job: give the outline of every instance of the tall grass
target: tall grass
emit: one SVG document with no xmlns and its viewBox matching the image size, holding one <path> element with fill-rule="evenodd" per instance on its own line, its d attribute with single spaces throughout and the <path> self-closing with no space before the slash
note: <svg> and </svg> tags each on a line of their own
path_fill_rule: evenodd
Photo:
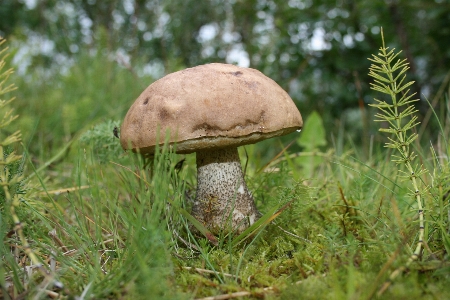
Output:
<svg viewBox="0 0 450 300">
<path fill-rule="evenodd" d="M 99 165 L 92 153 L 92 148 L 80 149 L 77 159 L 73 163 L 73 186 L 50 191 L 38 174 L 37 178 L 41 181 L 43 191 L 30 193 L 23 201 L 31 215 L 29 221 L 39 226 L 33 226 L 33 235 L 41 237 L 34 241 L 34 247 L 55 275 L 55 280 L 61 282 L 61 286 L 48 287 L 44 292 L 50 294 L 87 298 L 115 298 L 145 299 L 150 294 L 159 299 L 176 299 L 177 291 L 169 288 L 173 269 L 169 252 L 171 241 L 168 233 L 166 220 L 170 218 L 166 209 L 169 200 L 173 203 L 178 202 L 181 194 L 180 188 L 166 184 L 174 175 L 169 163 L 173 155 L 164 151 L 154 159 L 152 171 L 159 175 L 150 177 L 141 159 L 125 157 L 113 163 Z M 28 283 L 30 294 L 44 293 L 37 283 L 42 279 L 32 274 L 22 274 Z"/>
</svg>

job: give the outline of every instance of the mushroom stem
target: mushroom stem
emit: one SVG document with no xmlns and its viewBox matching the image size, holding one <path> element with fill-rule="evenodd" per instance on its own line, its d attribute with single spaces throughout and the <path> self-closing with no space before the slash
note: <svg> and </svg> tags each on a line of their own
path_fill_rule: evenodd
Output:
<svg viewBox="0 0 450 300">
<path fill-rule="evenodd" d="M 241 166 L 238 152 L 236 147 L 230 148 L 200 151 L 196 152 L 197 166 L 197 192 L 192 211 L 193 216 L 207 227 L 212 233 L 227 232 L 231 230 L 235 230 L 239 233 L 243 231 L 251 225 L 257 220 L 259 213 L 256 208 L 251 192 L 247 188 Z"/>
</svg>

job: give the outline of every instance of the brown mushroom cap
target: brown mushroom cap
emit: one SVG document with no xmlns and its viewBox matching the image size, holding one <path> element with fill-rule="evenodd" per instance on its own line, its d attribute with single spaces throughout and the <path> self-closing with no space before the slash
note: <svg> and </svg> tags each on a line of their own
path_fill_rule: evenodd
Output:
<svg viewBox="0 0 450 300">
<path fill-rule="evenodd" d="M 166 133 L 170 132 L 170 143 L 177 143 L 176 149 L 178 153 L 190 153 L 203 149 L 212 149 L 238 146 L 257 142 L 264 139 L 287 134 L 301 128 L 303 123 L 300 113 L 288 94 L 274 81 L 255 69 L 238 67 L 233 65 L 214 63 L 190 68 L 170 74 L 154 82 L 139 96 L 129 110 L 121 127 L 120 140 L 123 148 L 144 153 L 153 153 L 157 143 L 162 144 Z"/>
</svg>

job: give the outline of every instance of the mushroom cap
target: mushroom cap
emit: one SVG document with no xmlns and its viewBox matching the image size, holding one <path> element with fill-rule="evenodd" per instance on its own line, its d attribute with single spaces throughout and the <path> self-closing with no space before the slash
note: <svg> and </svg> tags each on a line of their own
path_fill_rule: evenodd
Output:
<svg viewBox="0 0 450 300">
<path fill-rule="evenodd" d="M 170 136 L 169 140 L 170 144 L 176 143 L 176 152 L 181 153 L 192 153 L 200 150 L 231 147 L 254 143 L 272 137 L 284 135 L 302 128 L 303 122 L 299 111 L 289 95 L 274 81 L 255 69 L 243 68 L 228 64 L 213 63 L 195 67 L 172 73 L 152 83 L 136 100 L 127 113 L 121 127 L 120 138 L 122 147 L 144 154 L 153 153 L 157 144 L 163 145 L 167 132 Z"/>
</svg>

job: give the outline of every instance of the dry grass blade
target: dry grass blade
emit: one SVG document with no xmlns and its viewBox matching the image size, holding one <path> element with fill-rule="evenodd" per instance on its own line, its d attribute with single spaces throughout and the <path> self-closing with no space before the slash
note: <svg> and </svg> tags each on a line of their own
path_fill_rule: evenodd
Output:
<svg viewBox="0 0 450 300">
<path fill-rule="evenodd" d="M 255 236 L 256 233 L 260 231 L 267 225 L 275 219 L 285 210 L 292 204 L 295 199 L 293 199 L 288 202 L 281 208 L 277 210 L 275 208 L 271 210 L 264 215 L 256 222 L 233 240 L 232 243 L 233 247 L 234 247 L 240 244 L 246 240 L 254 236 Z"/>
<path fill-rule="evenodd" d="M 260 292 L 252 292 L 244 291 L 231 293 L 214 296 L 201 298 L 197 298 L 196 300 L 223 300 L 236 298 L 250 296 L 258 294 L 261 294 L 258 296 L 263 297 L 265 293 L 273 291 L 275 289 L 272 287 L 269 287 L 262 289 L 262 293 Z"/>
<path fill-rule="evenodd" d="M 53 190 L 42 192 L 39 193 L 40 196 L 44 196 L 48 194 L 58 195 L 62 193 L 68 192 L 72 192 L 81 190 L 90 188 L 90 186 L 88 185 L 82 185 L 84 186 L 76 187 L 64 188 Z"/>
<path fill-rule="evenodd" d="M 267 163 L 257 171 L 257 173 L 261 173 L 262 172 L 268 167 L 278 160 L 287 150 L 295 141 L 295 140 L 291 142 L 285 147 L 275 156 Z"/>
<path fill-rule="evenodd" d="M 197 272 L 202 274 L 204 273 L 208 274 L 212 274 L 216 275 L 219 274 L 225 277 L 233 278 L 236 279 L 240 279 L 236 276 L 228 273 L 218 272 L 214 271 L 200 268 L 187 267 L 183 267 L 184 270 L 193 270 Z"/>
</svg>

